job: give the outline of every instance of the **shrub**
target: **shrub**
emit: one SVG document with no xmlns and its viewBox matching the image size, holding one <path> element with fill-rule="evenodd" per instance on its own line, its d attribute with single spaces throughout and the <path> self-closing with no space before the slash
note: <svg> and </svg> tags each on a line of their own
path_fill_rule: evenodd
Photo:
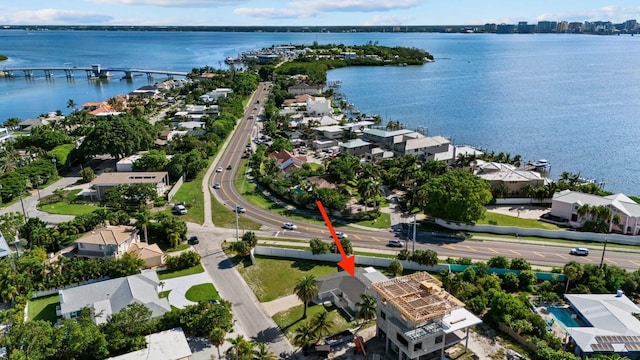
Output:
<svg viewBox="0 0 640 360">
<path fill-rule="evenodd" d="M 186 269 L 197 265 L 200 263 L 201 257 L 200 255 L 193 251 L 187 251 L 180 254 L 179 256 L 167 257 L 166 262 L 167 268 L 172 271 Z"/>
<path fill-rule="evenodd" d="M 315 255 L 324 254 L 329 252 L 330 248 L 329 243 L 325 242 L 318 238 L 315 238 L 310 241 L 310 248 L 313 255 Z"/>
</svg>

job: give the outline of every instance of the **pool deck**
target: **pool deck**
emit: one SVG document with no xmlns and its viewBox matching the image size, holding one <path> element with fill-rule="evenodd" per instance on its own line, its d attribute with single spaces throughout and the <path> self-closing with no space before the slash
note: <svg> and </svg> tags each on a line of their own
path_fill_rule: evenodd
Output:
<svg viewBox="0 0 640 360">
<path fill-rule="evenodd" d="M 561 339 L 565 338 L 567 334 L 567 330 L 563 326 L 561 322 L 559 321 L 548 311 L 547 306 L 537 306 L 536 309 L 537 313 L 547 322 L 552 319 L 554 320 L 551 326 L 551 330 L 555 335 Z"/>
</svg>

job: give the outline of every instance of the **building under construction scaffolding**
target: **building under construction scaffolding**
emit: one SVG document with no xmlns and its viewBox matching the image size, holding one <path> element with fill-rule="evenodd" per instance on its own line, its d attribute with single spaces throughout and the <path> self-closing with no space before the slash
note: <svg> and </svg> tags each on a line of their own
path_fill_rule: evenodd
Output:
<svg viewBox="0 0 640 360">
<path fill-rule="evenodd" d="M 464 304 L 452 295 L 442 289 L 442 283 L 425 271 L 372 284 L 372 288 L 376 291 L 378 309 L 377 324 L 377 335 L 385 340 L 387 354 L 397 354 L 399 360 L 416 359 L 420 360 L 444 358 L 444 349 L 468 339 L 468 328 L 481 323 L 480 319 L 464 308 Z"/>
</svg>

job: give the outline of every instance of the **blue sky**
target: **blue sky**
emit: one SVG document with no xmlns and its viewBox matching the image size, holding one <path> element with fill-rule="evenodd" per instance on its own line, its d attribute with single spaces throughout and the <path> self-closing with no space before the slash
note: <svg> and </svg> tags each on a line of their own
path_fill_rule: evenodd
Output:
<svg viewBox="0 0 640 360">
<path fill-rule="evenodd" d="M 506 0 L 276 0 L 26 0 L 14 1 L 0 3 L 0 25 L 65 25 L 238 25 L 242 26 L 265 25 L 325 26 L 338 25 L 445 25 L 497 23 L 514 23 L 520 21 L 536 22 L 540 20 L 603 21 L 621 22 L 628 19 L 640 19 L 640 7 L 637 1 L 618 0 L 614 2 L 587 0 L 572 1 L 552 0 L 526 0 L 522 1 Z"/>
</svg>

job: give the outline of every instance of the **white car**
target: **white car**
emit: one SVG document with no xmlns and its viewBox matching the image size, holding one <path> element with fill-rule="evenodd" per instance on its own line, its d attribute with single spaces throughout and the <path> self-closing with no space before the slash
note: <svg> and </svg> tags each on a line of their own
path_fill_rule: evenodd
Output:
<svg viewBox="0 0 640 360">
<path fill-rule="evenodd" d="M 574 248 L 570 250 L 570 254 L 572 255 L 583 256 L 588 256 L 589 254 L 589 249 L 580 247 L 581 248 Z"/>
<path fill-rule="evenodd" d="M 246 213 L 246 209 L 245 208 L 240 206 L 236 206 L 235 212 L 236 211 L 238 213 Z"/>
<path fill-rule="evenodd" d="M 216 170 L 217 173 L 221 173 L 223 170 L 223 168 L 222 167 L 218 167 Z"/>
<path fill-rule="evenodd" d="M 389 239 L 388 246 L 391 247 L 404 247 L 405 245 L 405 244 L 402 240 L 392 239 L 390 241 Z"/>
<path fill-rule="evenodd" d="M 215 183 L 213 186 L 214 189 L 220 189 L 221 187 L 220 183 Z"/>
<path fill-rule="evenodd" d="M 297 228 L 298 227 L 294 224 L 289 222 L 285 222 L 282 227 L 285 229 L 292 230 L 296 230 Z"/>
<path fill-rule="evenodd" d="M 346 234 L 342 232 L 336 232 L 336 235 L 338 239 L 346 239 L 348 237 L 347 234 Z"/>
<path fill-rule="evenodd" d="M 182 215 L 186 215 L 188 212 L 185 206 L 180 204 L 178 204 L 174 206 L 174 211 L 179 214 Z"/>
</svg>

